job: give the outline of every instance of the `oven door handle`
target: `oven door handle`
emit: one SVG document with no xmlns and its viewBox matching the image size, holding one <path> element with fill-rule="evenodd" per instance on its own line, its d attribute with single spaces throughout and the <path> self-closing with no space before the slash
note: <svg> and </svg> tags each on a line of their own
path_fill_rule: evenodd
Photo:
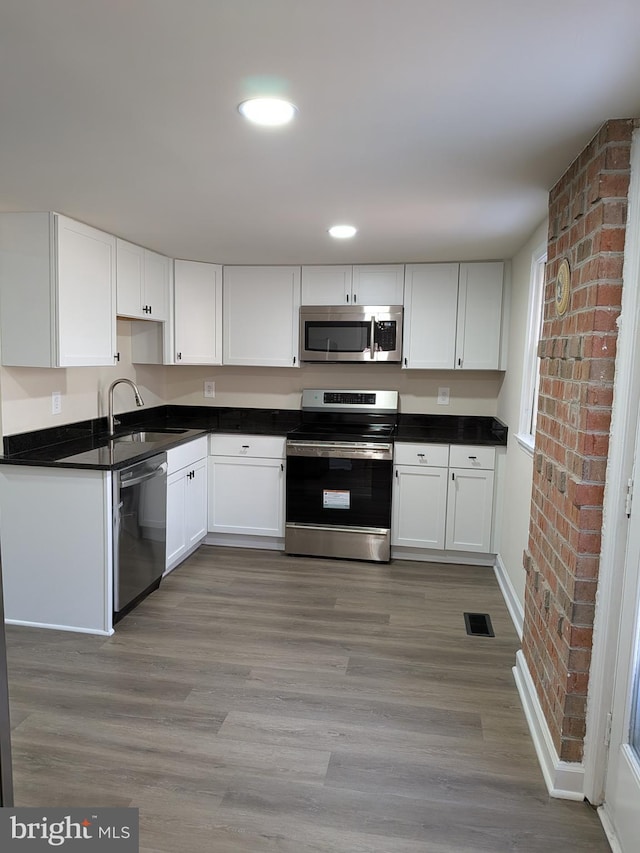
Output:
<svg viewBox="0 0 640 853">
<path fill-rule="evenodd" d="M 375 459 L 388 460 L 392 459 L 392 443 L 383 443 L 366 446 L 358 446 L 350 443 L 330 442 L 287 442 L 286 452 L 288 456 L 298 456 L 332 458 L 361 459 Z"/>
</svg>

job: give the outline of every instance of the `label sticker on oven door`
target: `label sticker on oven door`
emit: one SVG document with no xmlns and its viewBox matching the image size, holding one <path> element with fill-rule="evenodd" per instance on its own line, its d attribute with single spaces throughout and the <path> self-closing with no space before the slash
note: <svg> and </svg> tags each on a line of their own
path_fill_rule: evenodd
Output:
<svg viewBox="0 0 640 853">
<path fill-rule="evenodd" d="M 340 509 L 350 509 L 350 491 L 346 490 L 323 490 L 323 508 Z"/>
</svg>

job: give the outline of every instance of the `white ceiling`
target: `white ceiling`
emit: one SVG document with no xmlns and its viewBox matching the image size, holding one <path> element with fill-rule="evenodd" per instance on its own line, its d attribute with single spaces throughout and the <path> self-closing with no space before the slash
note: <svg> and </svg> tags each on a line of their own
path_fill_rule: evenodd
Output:
<svg viewBox="0 0 640 853">
<path fill-rule="evenodd" d="M 640 116 L 640 2 L 634 0 L 175 0 L 0 0 L 0 210 L 56 210 L 174 257 L 230 263 L 324 263 L 487 259 L 512 256 L 545 215 L 548 191 L 605 119 Z M 246 123 L 237 112 L 237 103 L 254 94 L 282 94 L 300 108 L 294 124 L 285 129 L 259 129 Z M 335 242 L 325 232 L 332 223 L 357 224 L 360 233 L 351 241 Z"/>
</svg>

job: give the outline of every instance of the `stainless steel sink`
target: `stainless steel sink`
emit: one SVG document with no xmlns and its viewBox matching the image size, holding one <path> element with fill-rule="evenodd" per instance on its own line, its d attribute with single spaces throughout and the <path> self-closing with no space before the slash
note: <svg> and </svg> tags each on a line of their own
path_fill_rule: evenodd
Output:
<svg viewBox="0 0 640 853">
<path fill-rule="evenodd" d="M 185 429 L 167 429 L 142 430 L 136 431 L 126 434 L 114 437 L 113 440 L 116 443 L 132 442 L 139 443 L 156 443 L 161 441 L 165 441 L 173 435 L 179 435 L 188 431 Z"/>
</svg>

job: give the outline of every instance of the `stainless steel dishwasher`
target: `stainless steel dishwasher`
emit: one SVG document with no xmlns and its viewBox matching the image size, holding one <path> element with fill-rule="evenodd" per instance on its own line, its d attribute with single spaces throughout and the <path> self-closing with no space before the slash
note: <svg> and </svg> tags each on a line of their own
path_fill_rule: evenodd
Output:
<svg viewBox="0 0 640 853">
<path fill-rule="evenodd" d="M 158 588 L 165 567 L 166 553 L 166 524 L 167 458 L 165 452 L 115 472 L 113 477 L 114 537 L 113 547 L 114 557 L 114 624 L 136 606 L 146 595 Z"/>
</svg>

